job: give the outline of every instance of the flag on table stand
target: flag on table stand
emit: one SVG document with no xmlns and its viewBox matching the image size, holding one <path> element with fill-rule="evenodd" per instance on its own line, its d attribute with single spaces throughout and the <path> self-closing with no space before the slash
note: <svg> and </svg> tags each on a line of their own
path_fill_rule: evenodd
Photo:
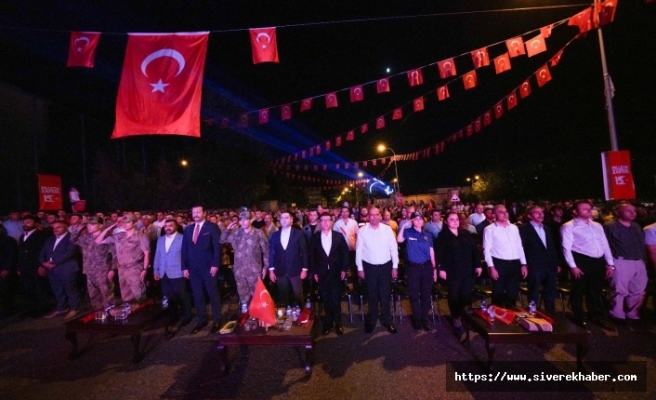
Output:
<svg viewBox="0 0 656 400">
<path fill-rule="evenodd" d="M 99 41 L 100 36 L 100 32 L 71 32 L 67 65 L 67 67 L 71 67 L 75 66 L 93 68 L 96 49 Z"/>
<path fill-rule="evenodd" d="M 251 317 L 259 319 L 267 325 L 272 326 L 276 324 L 276 316 L 275 305 L 270 295 L 261 279 L 260 280 L 259 276 L 249 308 L 249 314 Z"/>
<path fill-rule="evenodd" d="M 263 63 L 268 62 L 279 63 L 278 53 L 277 49 L 276 30 L 275 26 L 270 28 L 264 28 L 250 29 L 251 44 L 252 50 L 253 64 Z"/>
<path fill-rule="evenodd" d="M 129 37 L 118 91 L 116 111 L 116 124 L 112 135 L 112 139 L 130 136 L 149 134 L 169 134 L 200 137 L 200 108 L 203 76 L 208 36 L 208 31 L 195 33 L 151 34 L 130 33 Z"/>
</svg>

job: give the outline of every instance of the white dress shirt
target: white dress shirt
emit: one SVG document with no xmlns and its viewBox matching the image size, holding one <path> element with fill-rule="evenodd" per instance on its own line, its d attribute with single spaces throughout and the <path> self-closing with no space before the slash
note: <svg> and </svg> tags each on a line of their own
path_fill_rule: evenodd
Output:
<svg viewBox="0 0 656 400">
<path fill-rule="evenodd" d="M 469 223 L 475 226 L 479 224 L 481 222 L 486 219 L 485 215 L 484 213 L 478 214 L 479 213 L 474 213 L 469 216 Z"/>
<path fill-rule="evenodd" d="M 287 228 L 282 228 L 281 231 L 281 244 L 282 246 L 285 251 L 287 247 L 289 242 L 291 230 L 291 226 Z"/>
<path fill-rule="evenodd" d="M 165 251 L 168 253 L 169 250 L 171 245 L 173 242 L 177 234 L 177 232 L 172 232 L 174 233 L 170 236 L 166 236 L 165 239 Z"/>
<path fill-rule="evenodd" d="M 64 235 L 58 236 L 56 236 L 56 239 L 53 248 L 53 250 L 56 249 L 57 246 L 60 242 L 66 235 L 65 233 Z"/>
<path fill-rule="evenodd" d="M 332 231 L 327 234 L 327 235 L 322 231 L 320 234 L 322 247 L 327 257 L 328 256 L 329 256 L 331 250 L 332 244 Z M 330 265 L 328 265 L 328 269 L 330 269 Z"/>
<path fill-rule="evenodd" d="M 398 253 L 398 244 L 391 228 L 387 225 L 380 223 L 376 229 L 372 228 L 368 222 L 358 231 L 356 247 L 356 263 L 358 271 L 363 271 L 363 261 L 376 265 L 383 265 L 391 260 L 393 269 L 397 269 L 399 260 Z"/>
<path fill-rule="evenodd" d="M 34 229 L 32 230 L 24 233 L 23 240 L 24 243 L 32 233 L 36 231 L 36 229 Z"/>
<path fill-rule="evenodd" d="M 576 264 L 574 260 L 572 252 L 574 252 L 594 258 L 604 257 L 607 265 L 614 265 L 612 254 L 604 231 L 602 225 L 596 222 L 590 220 L 586 221 L 579 218 L 576 218 L 563 224 L 561 228 L 562 244 L 564 257 L 570 268 L 577 268 Z"/>
<path fill-rule="evenodd" d="M 349 249 L 351 251 L 355 250 L 356 240 L 359 229 L 358 223 L 353 219 L 349 218 L 345 223 L 342 217 L 340 219 L 335 222 L 333 226 L 333 231 L 339 232 L 343 234 Z"/>
<path fill-rule="evenodd" d="M 484 257 L 488 267 L 495 266 L 492 257 L 503 260 L 519 260 L 522 265 L 526 265 L 526 261 L 521 240 L 517 226 L 509 223 L 505 226 L 496 222 L 486 227 L 483 232 L 483 237 Z"/>
</svg>

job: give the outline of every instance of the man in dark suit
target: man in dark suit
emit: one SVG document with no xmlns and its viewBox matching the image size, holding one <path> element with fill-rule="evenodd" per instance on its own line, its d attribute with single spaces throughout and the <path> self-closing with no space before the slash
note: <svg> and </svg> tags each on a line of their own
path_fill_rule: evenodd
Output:
<svg viewBox="0 0 656 400">
<path fill-rule="evenodd" d="M 273 233 L 269 241 L 270 247 L 269 255 L 270 259 L 269 266 L 269 276 L 272 282 L 276 283 L 278 287 L 278 304 L 289 304 L 290 286 L 293 293 L 295 303 L 301 304 L 302 300 L 302 280 L 307 277 L 308 265 L 308 249 L 307 242 L 302 230 L 292 229 L 292 216 L 287 212 L 283 212 L 280 216 L 281 229 L 277 232 Z"/>
<path fill-rule="evenodd" d="M 202 206 L 196 206 L 191 209 L 194 223 L 186 227 L 184 231 L 182 247 L 182 268 L 184 277 L 190 279 L 196 311 L 197 324 L 191 333 L 197 333 L 208 324 L 207 320 L 204 294 L 206 291 L 211 302 L 213 323 L 210 333 L 215 333 L 219 330 L 221 322 L 221 302 L 218 287 L 217 280 L 221 254 L 221 246 L 219 242 L 220 234 L 217 225 L 205 221 L 205 213 Z"/>
<path fill-rule="evenodd" d="M 45 242 L 41 250 L 39 257 L 42 266 L 46 268 L 51 288 L 56 298 L 56 310 L 45 316 L 45 318 L 52 318 L 65 313 L 64 319 L 69 319 L 75 317 L 78 312 L 80 296 L 76 285 L 77 275 L 79 271 L 77 246 L 71 241 L 71 235 L 68 231 L 68 224 L 64 221 L 57 221 L 52 226 L 54 235 L 48 238 Z"/>
<path fill-rule="evenodd" d="M 343 235 L 332 230 L 332 219 L 329 213 L 323 213 L 319 219 L 320 231 L 313 234 L 310 239 L 310 267 L 311 275 L 319 285 L 320 294 L 324 301 L 326 314 L 323 326 L 323 335 L 329 334 L 334 323 L 336 333 L 341 336 L 344 332 L 341 320 L 340 286 L 345 277 L 349 262 L 349 250 Z"/>
<path fill-rule="evenodd" d="M 21 276 L 28 303 L 28 314 L 31 316 L 37 316 L 41 315 L 47 311 L 49 302 L 45 284 L 46 270 L 39 261 L 39 254 L 44 243 L 48 236 L 36 228 L 40 221 L 38 217 L 30 216 L 23 217 L 23 229 L 24 233 L 19 237 L 16 263 L 17 267 L 17 274 Z"/>
<path fill-rule="evenodd" d="M 514 224 L 515 223 L 517 222 L 521 215 L 523 210 L 518 206 L 517 202 L 513 201 L 510 206 L 507 207 L 510 222 Z"/>
<path fill-rule="evenodd" d="M 529 301 L 533 301 L 539 306 L 539 301 L 540 287 L 542 287 L 545 309 L 549 312 L 555 312 L 555 300 L 557 280 L 557 275 L 560 269 L 558 265 L 558 255 L 556 243 L 552 234 L 550 227 L 543 224 L 544 218 L 544 212 L 542 208 L 538 206 L 533 206 L 528 210 L 527 215 L 530 221 L 529 223 L 522 226 L 519 229 L 527 264 L 528 272 L 527 281 L 528 279 Z"/>
</svg>

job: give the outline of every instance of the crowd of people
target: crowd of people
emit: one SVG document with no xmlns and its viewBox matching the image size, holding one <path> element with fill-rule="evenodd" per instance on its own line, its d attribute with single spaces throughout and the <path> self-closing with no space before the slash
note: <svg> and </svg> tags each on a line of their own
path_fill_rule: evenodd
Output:
<svg viewBox="0 0 656 400">
<path fill-rule="evenodd" d="M 590 320 L 604 327 L 639 321 L 649 279 L 647 266 L 656 264 L 656 213 L 653 208 L 623 202 L 602 209 L 589 200 L 575 202 L 510 204 L 425 204 L 388 207 L 350 207 L 348 203 L 335 207 L 267 211 L 242 209 L 217 211 L 195 206 L 188 212 L 121 212 L 86 214 L 59 212 L 12 212 L 0 227 L 0 299 L 3 313 L 14 312 L 17 298 L 23 300 L 31 317 L 74 319 L 86 307 L 101 309 L 109 302 L 142 303 L 148 296 L 167 296 L 173 316 L 183 327 L 192 322 L 194 308 L 197 322 L 191 333 L 197 333 L 209 324 L 205 300 L 211 304 L 212 333 L 219 331 L 222 320 L 222 289 L 235 287 L 242 311 L 247 310 L 259 278 L 265 280 L 275 294 L 278 306 L 302 304 L 311 288 L 317 288 L 324 304 L 323 334 L 344 332 L 341 320 L 341 295 L 344 285 L 367 292 L 369 311 L 364 333 L 372 333 L 378 321 L 391 333 L 397 333 L 391 315 L 390 294 L 394 280 L 407 286 L 414 330 L 432 331 L 429 315 L 435 282 L 445 285 L 448 291 L 448 304 L 454 329 L 462 335 L 461 315 L 471 310 L 473 288 L 478 278 L 491 281 L 491 303 L 500 307 L 515 307 L 521 281 L 526 279 L 529 301 L 554 313 L 557 288 L 565 279 L 571 286 L 571 306 L 574 322 L 585 328 Z M 607 282 L 611 288 L 609 312 L 605 312 L 602 290 Z"/>
</svg>

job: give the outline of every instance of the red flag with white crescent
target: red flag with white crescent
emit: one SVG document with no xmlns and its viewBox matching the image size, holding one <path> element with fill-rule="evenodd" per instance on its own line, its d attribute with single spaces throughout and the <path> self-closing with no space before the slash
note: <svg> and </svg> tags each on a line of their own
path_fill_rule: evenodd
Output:
<svg viewBox="0 0 656 400">
<path fill-rule="evenodd" d="M 316 155 L 320 155 L 321 153 L 321 145 L 317 145 L 316 148 L 315 153 Z"/>
<path fill-rule="evenodd" d="M 487 126 L 491 124 L 492 122 L 491 111 L 487 110 L 484 114 L 483 120 L 484 126 Z"/>
<path fill-rule="evenodd" d="M 466 128 L 466 135 L 467 137 L 472 136 L 473 132 L 473 128 L 472 124 L 469 124 Z"/>
<path fill-rule="evenodd" d="M 238 126 L 241 128 L 247 128 L 249 123 L 249 117 L 248 113 L 245 113 L 240 115 L 239 122 Z"/>
<path fill-rule="evenodd" d="M 400 107 L 396 109 L 393 112 L 392 116 L 392 120 L 397 120 L 402 118 L 402 108 Z"/>
<path fill-rule="evenodd" d="M 424 109 L 424 100 L 423 96 L 418 98 L 413 101 L 413 111 L 416 112 L 420 111 Z"/>
<path fill-rule="evenodd" d="M 530 82 L 527 78 L 527 80 L 523 82 L 520 86 L 520 94 L 521 98 L 525 98 L 529 96 L 531 93 L 531 89 Z"/>
<path fill-rule="evenodd" d="M 127 47 L 118 92 L 116 110 L 116 121 L 112 138 L 118 138 L 137 135 L 166 134 L 200 137 L 200 111 L 202 84 L 208 37 L 208 31 L 199 33 L 153 34 L 129 34 Z"/>
<path fill-rule="evenodd" d="M 450 97 L 447 84 L 439 87 L 438 88 L 436 92 L 437 92 L 437 96 L 439 101 L 442 101 Z"/>
<path fill-rule="evenodd" d="M 376 129 L 381 129 L 385 127 L 385 120 L 384 116 L 381 116 L 376 119 Z"/>
<path fill-rule="evenodd" d="M 601 9 L 599 13 L 599 25 L 602 26 L 607 24 L 613 22 L 618 1 L 619 0 L 606 0 L 600 3 Z"/>
<path fill-rule="evenodd" d="M 511 58 L 516 57 L 520 55 L 525 55 L 524 44 L 522 37 L 517 37 L 510 39 L 506 40 L 506 46 L 508 50 L 508 53 Z"/>
<path fill-rule="evenodd" d="M 271 27 L 269 28 L 262 28 L 250 29 L 250 33 L 252 52 L 253 64 L 264 63 L 266 62 L 279 63 L 278 50 L 277 52 L 276 27 Z"/>
<path fill-rule="evenodd" d="M 489 57 L 487 49 L 487 47 L 485 47 L 480 49 L 472 51 L 471 54 L 474 66 L 474 68 L 479 68 L 485 66 L 489 66 L 490 64 Z"/>
<path fill-rule="evenodd" d="M 312 102 L 312 98 L 302 99 L 301 104 L 300 111 L 303 112 L 303 111 L 311 109 Z"/>
<path fill-rule="evenodd" d="M 329 93 L 325 95 L 326 107 L 327 108 L 333 108 L 338 107 L 338 103 L 336 94 L 334 91 L 333 93 Z"/>
<path fill-rule="evenodd" d="M 457 73 L 456 67 L 453 57 L 448 59 L 444 60 L 438 62 L 438 69 L 441 79 L 445 79 L 449 77 L 455 76 Z"/>
<path fill-rule="evenodd" d="M 254 292 L 249 307 L 249 315 L 260 320 L 270 326 L 276 325 L 276 316 L 275 305 L 270 295 L 261 279 L 258 277 Z"/>
<path fill-rule="evenodd" d="M 341 146 L 342 142 L 342 138 L 341 135 L 337 137 L 336 140 L 335 144 L 337 147 Z"/>
<path fill-rule="evenodd" d="M 411 87 L 423 84 L 423 78 L 422 73 L 420 68 L 419 68 L 408 71 L 407 73 L 409 84 Z"/>
<path fill-rule="evenodd" d="M 538 84 L 541 87 L 551 80 L 551 77 L 550 72 L 546 64 L 540 68 L 536 73 L 536 76 Z"/>
<path fill-rule="evenodd" d="M 267 109 L 263 109 L 258 111 L 258 120 L 259 124 L 264 124 L 268 123 L 269 119 L 269 110 Z"/>
<path fill-rule="evenodd" d="M 482 117 L 479 117 L 475 120 L 474 125 L 474 131 L 477 133 L 481 131 L 482 127 Z"/>
<path fill-rule="evenodd" d="M 537 36 L 529 40 L 525 43 L 528 57 L 532 57 L 547 50 L 545 41 L 542 35 L 538 34 Z"/>
<path fill-rule="evenodd" d="M 382 78 L 377 81 L 377 93 L 390 92 L 389 79 L 390 78 Z"/>
<path fill-rule="evenodd" d="M 368 130 L 368 125 L 369 127 L 368 123 L 364 123 L 366 124 L 362 124 L 361 127 L 360 132 L 363 134 L 367 132 Z"/>
<path fill-rule="evenodd" d="M 100 32 L 71 32 L 70 38 L 68 59 L 67 62 L 67 67 L 73 67 L 75 66 L 93 68 L 96 49 L 100 38 Z"/>
<path fill-rule="evenodd" d="M 577 26 L 579 29 L 579 33 L 584 33 L 588 31 L 592 28 L 591 23 L 591 12 L 592 8 L 590 6 L 584 10 L 578 13 L 569 19 L 568 24 L 570 26 Z"/>
<path fill-rule="evenodd" d="M 325 147 L 326 151 L 330 151 L 331 149 L 331 141 L 327 141 L 325 144 Z"/>
<path fill-rule="evenodd" d="M 351 102 L 355 102 L 362 101 L 364 97 L 363 89 L 362 85 L 356 85 L 358 86 L 351 87 L 350 90 L 350 100 Z"/>
<path fill-rule="evenodd" d="M 545 39 L 550 37 L 552 33 L 553 25 L 554 24 L 551 24 L 541 28 L 540 31 L 541 34 Z"/>
<path fill-rule="evenodd" d="M 495 116 L 496 119 L 500 119 L 503 115 L 503 109 L 502 102 L 500 102 L 496 104 L 494 108 Z"/>
<path fill-rule="evenodd" d="M 509 110 L 513 108 L 517 105 L 517 97 L 514 89 L 507 97 L 507 109 Z"/>
<path fill-rule="evenodd" d="M 473 70 L 463 75 L 462 79 L 464 84 L 464 89 L 467 90 L 474 88 L 477 84 L 477 75 L 475 70 Z"/>
<path fill-rule="evenodd" d="M 287 120 L 291 119 L 292 112 L 291 109 L 291 105 L 289 102 L 288 104 L 284 104 L 281 108 L 281 120 Z"/>
<path fill-rule="evenodd" d="M 507 71 L 511 69 L 511 65 L 510 60 L 509 53 L 504 53 L 494 59 L 494 63 L 496 74 L 499 74 L 503 72 Z"/>
<path fill-rule="evenodd" d="M 354 140 L 354 132 L 353 130 L 349 130 L 346 135 L 346 139 L 347 141 L 351 141 Z"/>
<path fill-rule="evenodd" d="M 551 61 L 551 66 L 553 67 L 557 65 L 560 61 L 563 53 L 563 50 L 561 50 L 553 56 L 550 61 Z"/>
</svg>

